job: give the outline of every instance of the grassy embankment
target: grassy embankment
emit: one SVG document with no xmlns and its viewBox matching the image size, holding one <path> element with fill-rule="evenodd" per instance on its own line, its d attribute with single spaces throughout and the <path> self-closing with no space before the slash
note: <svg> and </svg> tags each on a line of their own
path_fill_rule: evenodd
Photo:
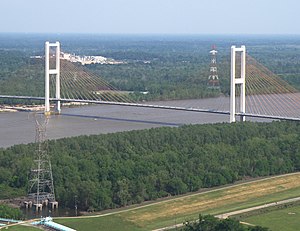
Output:
<svg viewBox="0 0 300 231">
<path fill-rule="evenodd" d="M 148 205 L 115 212 L 109 215 L 98 215 L 98 217 L 81 217 L 78 219 L 71 218 L 55 219 L 55 221 L 76 229 L 79 231 L 82 230 L 127 230 L 138 231 L 149 230 L 184 222 L 185 220 L 196 219 L 199 213 L 206 214 L 219 214 L 227 212 L 246 208 L 267 203 L 286 199 L 299 196 L 300 194 L 300 173 L 282 176 L 250 182 L 219 189 L 213 190 L 207 192 L 184 196 L 155 203 Z"/>
<path fill-rule="evenodd" d="M 273 231 L 292 231 L 299 230 L 300 224 L 300 205 L 296 205 L 298 206 L 294 206 L 283 209 L 279 209 L 261 214 L 256 215 L 241 219 L 243 221 L 251 224 L 258 225 L 270 228 Z"/>
</svg>

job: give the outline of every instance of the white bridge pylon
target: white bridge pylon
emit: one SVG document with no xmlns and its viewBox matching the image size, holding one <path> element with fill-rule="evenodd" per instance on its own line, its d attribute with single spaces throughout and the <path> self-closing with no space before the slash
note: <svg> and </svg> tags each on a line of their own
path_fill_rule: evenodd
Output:
<svg viewBox="0 0 300 231">
<path fill-rule="evenodd" d="M 55 112 L 59 114 L 61 111 L 61 107 L 59 99 L 60 99 L 60 44 L 59 42 L 53 43 L 49 43 L 48 40 L 45 44 L 45 113 L 46 115 L 51 113 L 50 110 L 50 75 L 55 75 L 56 77 L 56 83 L 55 92 L 56 90 L 55 96 L 58 100 L 56 103 Z M 56 52 L 55 53 L 55 67 L 54 69 L 50 69 L 50 47 L 54 47 Z"/>
<path fill-rule="evenodd" d="M 245 121 L 245 115 L 243 115 L 245 112 L 246 107 L 245 106 L 245 84 L 246 64 L 246 50 L 245 46 L 241 46 L 240 48 L 235 48 L 237 47 L 233 46 L 231 48 L 231 82 L 230 103 L 230 123 L 235 122 L 236 120 L 236 85 L 240 85 L 240 109 L 239 113 L 241 114 L 241 121 Z M 236 77 L 236 52 L 241 52 L 241 58 L 240 63 L 241 61 L 241 66 L 240 77 Z"/>
</svg>

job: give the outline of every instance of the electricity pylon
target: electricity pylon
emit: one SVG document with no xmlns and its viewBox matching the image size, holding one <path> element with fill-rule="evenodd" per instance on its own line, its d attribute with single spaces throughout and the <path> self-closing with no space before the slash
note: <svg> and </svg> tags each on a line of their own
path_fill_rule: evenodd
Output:
<svg viewBox="0 0 300 231">
<path fill-rule="evenodd" d="M 32 202 L 32 203 L 36 208 L 36 210 L 41 210 L 44 205 L 48 205 L 48 203 L 52 204 L 53 208 L 58 206 L 58 204 L 55 200 L 54 186 L 53 179 L 51 163 L 50 158 L 48 154 L 48 144 L 46 136 L 46 129 L 49 119 L 45 116 L 42 122 L 35 116 L 36 134 L 35 141 L 36 145 L 35 156 L 33 167 L 31 170 L 30 186 L 29 190 L 28 197 Z"/>
</svg>

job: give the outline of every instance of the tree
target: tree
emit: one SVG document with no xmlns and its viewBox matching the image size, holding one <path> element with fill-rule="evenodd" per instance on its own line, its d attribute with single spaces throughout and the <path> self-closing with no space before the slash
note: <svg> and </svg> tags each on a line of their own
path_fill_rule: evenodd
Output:
<svg viewBox="0 0 300 231">
<path fill-rule="evenodd" d="M 200 213 L 198 221 L 188 222 L 186 222 L 181 230 L 184 231 L 267 231 L 270 229 L 258 226 L 252 227 L 248 227 L 241 224 L 236 220 L 228 218 L 224 220 L 220 220 L 211 215 L 201 215 Z"/>
<path fill-rule="evenodd" d="M 23 213 L 18 209 L 9 207 L 9 206 L 2 204 L 0 204 L 0 216 L 1 218 L 12 219 L 19 220 L 23 218 Z"/>
</svg>

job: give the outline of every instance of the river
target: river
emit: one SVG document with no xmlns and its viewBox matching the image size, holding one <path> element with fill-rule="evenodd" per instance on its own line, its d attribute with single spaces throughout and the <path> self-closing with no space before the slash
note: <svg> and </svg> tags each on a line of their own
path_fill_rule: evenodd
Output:
<svg viewBox="0 0 300 231">
<path fill-rule="evenodd" d="M 91 105 L 82 107 L 66 108 L 62 108 L 62 115 L 52 115 L 47 126 L 47 137 L 50 139 L 57 139 L 65 137 L 69 137 L 82 135 L 101 134 L 142 129 L 146 129 L 164 126 L 179 126 L 185 124 L 196 124 L 229 122 L 229 115 L 223 115 L 194 112 L 189 112 L 169 110 L 144 108 L 127 107 L 123 106 L 97 105 Z M 0 114 L 0 147 L 8 147 L 17 144 L 23 144 L 30 143 L 35 141 L 35 119 L 33 113 L 25 112 L 4 112 Z M 199 108 L 211 108 L 229 111 L 229 101 L 228 97 L 217 98 L 169 101 L 155 102 L 155 104 L 173 106 L 179 106 Z"/>
</svg>

